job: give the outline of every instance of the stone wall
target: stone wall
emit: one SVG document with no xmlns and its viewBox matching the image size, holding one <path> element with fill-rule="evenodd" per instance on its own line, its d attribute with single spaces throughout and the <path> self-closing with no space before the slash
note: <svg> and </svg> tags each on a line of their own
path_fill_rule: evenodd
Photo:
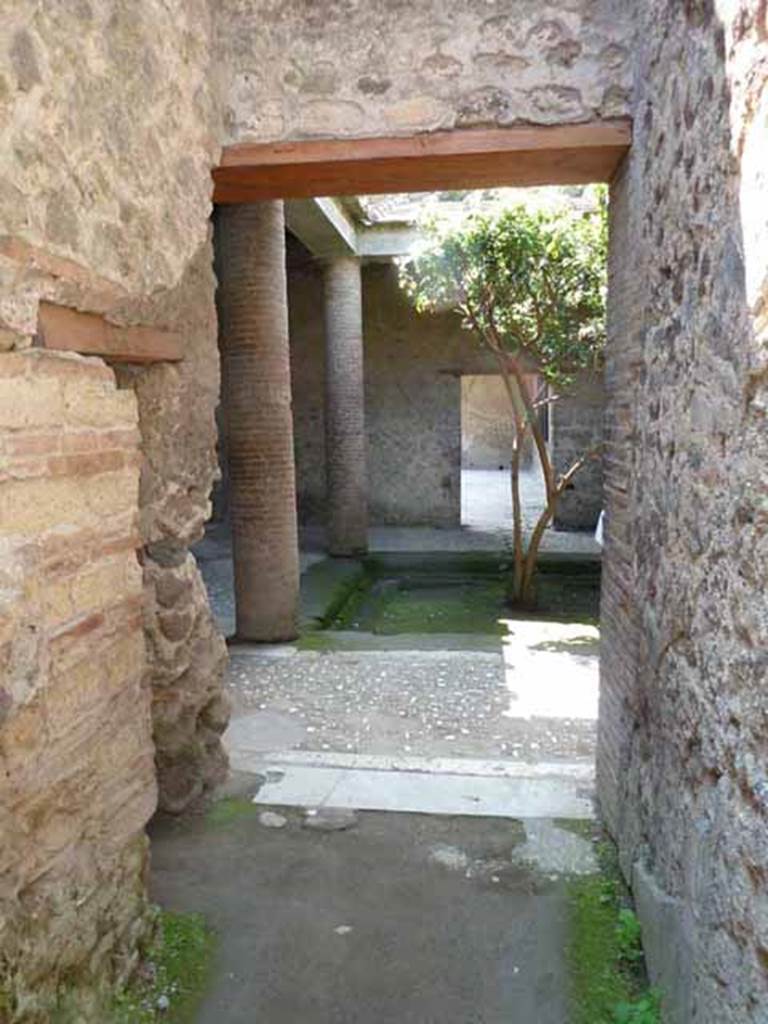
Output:
<svg viewBox="0 0 768 1024">
<path fill-rule="evenodd" d="M 558 530 L 594 530 L 603 504 L 602 490 L 603 462 L 600 451 L 603 435 L 603 424 L 605 397 L 602 374 L 583 372 L 566 393 L 549 407 L 549 438 L 552 461 L 558 473 L 564 473 L 576 461 L 587 453 L 594 452 L 594 456 L 581 467 L 568 488 L 561 497 L 553 525 Z"/>
<path fill-rule="evenodd" d="M 98 360 L 34 350 L 0 355 L 0 770 L 3 782 L 0 803 L 0 1015 L 3 1020 L 48 1021 L 57 997 L 72 1001 L 73 1020 L 93 1019 L 99 989 L 115 968 L 126 970 L 143 929 L 146 907 L 143 880 L 147 852 L 143 828 L 156 802 L 142 615 L 142 574 L 138 559 L 139 438 L 135 395 L 116 389 L 114 374 Z"/>
<path fill-rule="evenodd" d="M 361 0 L 328 0 L 314 5 L 303 0 L 224 0 L 217 5 L 219 87 L 227 142 L 305 137 L 373 136 L 483 125 L 552 124 L 620 116 L 628 111 L 629 54 L 626 4 L 618 0 L 501 0 L 426 0 L 417 4 L 402 0 L 374 4 Z"/>
<path fill-rule="evenodd" d="M 461 513 L 462 380 L 498 380 L 494 361 L 462 326 L 457 314 L 417 314 L 397 283 L 397 269 L 392 263 L 372 263 L 363 268 L 364 348 L 370 520 L 373 524 L 459 526 Z M 293 247 L 289 275 L 289 302 L 298 498 L 301 521 L 306 524 L 323 522 L 325 487 L 323 408 L 324 343 L 322 319 L 317 313 L 323 301 L 320 267 Z M 586 470 L 578 508 L 600 509 L 600 471 Z M 592 435 L 595 417 L 591 414 L 597 393 L 589 390 L 583 403 L 589 415 L 586 433 Z M 578 390 L 571 409 L 576 418 L 581 408 Z M 581 436 L 578 418 L 572 425 L 571 437 Z M 505 416 L 506 395 L 496 408 Z M 496 454 L 508 466 L 510 454 Z"/>
<path fill-rule="evenodd" d="M 0 589 L 4 657 L 13 659 L 13 691 L 2 691 L 2 751 L 10 772 L 1 787 L 0 805 L 14 816 L 2 833 L 14 839 L 2 849 L 9 885 L 3 907 L 2 991 L 12 1020 L 48 1021 L 47 1001 L 59 982 L 83 1003 L 76 1020 L 103 1019 L 89 1002 L 99 975 L 105 983 L 129 959 L 143 925 L 145 842 L 141 831 L 157 800 L 147 728 L 152 684 L 163 805 L 178 808 L 222 770 L 218 733 L 226 713 L 218 697 L 223 647 L 213 628 L 197 570 L 186 550 L 208 515 L 208 491 L 215 471 L 213 412 L 218 386 L 209 231 L 211 166 L 217 161 L 220 125 L 211 87 L 211 26 L 207 0 L 44 4 L 24 0 L 4 9 L 0 100 L 0 379 L 22 363 L 24 386 L 11 388 L 16 425 L 2 421 L 0 445 L 15 444 L 19 429 L 35 428 L 35 477 L 22 483 L 9 476 L 0 483 L 0 507 L 5 515 L 19 487 L 39 492 L 39 505 L 28 501 L 21 548 L 2 524 L 2 544 L 13 546 L 12 583 Z M 114 392 L 113 373 L 102 364 L 32 351 L 39 299 L 105 315 L 118 325 L 149 324 L 182 332 L 184 361 L 137 371 L 117 368 L 123 391 Z M 99 407 L 95 455 L 56 448 L 79 429 L 80 405 Z M 61 620 L 34 630 L 42 596 L 33 596 L 49 578 L 60 588 Z M 70 546 L 86 526 L 98 533 L 75 557 L 89 569 L 83 582 L 74 574 Z M 89 593 L 106 603 L 69 630 L 69 615 Z M 105 468 L 118 455 L 106 441 L 130 447 L 131 466 L 118 475 Z M 141 432 L 141 483 L 135 454 L 137 410 Z M 77 666 L 61 678 L 57 649 Z M 77 378 L 66 385 L 53 378 L 61 366 Z M 120 525 L 130 517 L 130 550 L 119 557 L 128 530 Z M 129 418 L 131 441 L 116 443 Z M 143 586 L 136 554 L 142 544 Z M 14 1002 L 31 992 L 31 1003 Z"/>
<path fill-rule="evenodd" d="M 370 520 L 375 524 L 424 524 L 452 527 L 460 523 L 461 419 L 461 374 L 493 372 L 492 358 L 483 352 L 453 314 L 418 315 L 398 286 L 396 266 L 387 262 L 363 267 L 363 307 L 364 359 Z M 310 261 L 292 265 L 289 275 L 289 294 L 295 431 L 300 518 L 305 522 L 321 521 L 325 492 L 323 422 L 323 326 L 317 310 L 322 307 L 322 283 L 319 267 Z"/>
<path fill-rule="evenodd" d="M 162 322 L 181 334 L 184 344 L 184 360 L 137 369 L 121 367 L 120 381 L 136 390 L 144 457 L 140 495 L 140 522 L 143 544 L 148 673 L 152 683 L 154 736 L 156 742 L 160 808 L 178 813 L 226 774 L 226 760 L 219 737 L 228 720 L 228 703 L 222 689 L 227 647 L 214 622 L 201 576 L 189 548 L 200 539 L 211 512 L 210 493 L 217 474 L 215 409 L 219 399 L 219 367 L 212 244 L 209 236 L 192 257 L 178 285 L 141 304 L 143 322 Z"/>
<path fill-rule="evenodd" d="M 608 382 L 610 401 L 599 777 L 602 804 L 637 896 L 652 976 L 664 989 L 670 1022 L 763 1023 L 768 997 L 768 807 L 766 682 L 768 538 L 765 495 L 768 491 L 768 319 L 768 228 L 765 217 L 768 110 L 768 22 L 764 3 L 655 0 L 639 8 L 634 150 L 614 186 Z"/>
</svg>

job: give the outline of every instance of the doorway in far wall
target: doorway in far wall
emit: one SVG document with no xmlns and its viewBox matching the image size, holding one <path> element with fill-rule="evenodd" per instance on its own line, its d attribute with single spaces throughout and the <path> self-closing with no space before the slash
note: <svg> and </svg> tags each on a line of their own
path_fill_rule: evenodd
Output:
<svg viewBox="0 0 768 1024">
<path fill-rule="evenodd" d="M 510 467 L 514 430 L 510 414 L 509 402 L 501 375 L 483 374 L 461 376 L 461 526 L 482 530 L 512 530 L 512 513 Z M 525 525 L 531 528 L 545 504 L 543 478 L 529 438 L 523 452 L 521 480 L 521 495 Z M 538 375 L 532 374 L 526 382 L 532 394 L 537 393 Z"/>
</svg>

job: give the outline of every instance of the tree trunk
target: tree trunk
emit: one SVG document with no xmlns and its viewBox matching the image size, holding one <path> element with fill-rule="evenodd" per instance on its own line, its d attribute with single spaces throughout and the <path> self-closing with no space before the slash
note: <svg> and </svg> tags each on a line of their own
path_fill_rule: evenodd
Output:
<svg viewBox="0 0 768 1024">
<path fill-rule="evenodd" d="M 573 464 L 560 478 L 556 479 L 541 421 L 538 415 L 536 404 L 528 392 L 522 370 L 516 358 L 506 353 L 492 331 L 489 336 L 482 330 L 476 318 L 468 311 L 469 318 L 482 341 L 493 354 L 498 365 L 509 400 L 515 427 L 515 441 L 512 454 L 511 475 L 513 510 L 513 545 L 514 563 L 511 581 L 507 594 L 509 605 L 528 609 L 533 606 L 535 595 L 534 586 L 538 555 L 544 531 L 554 517 L 559 499 L 568 484 L 578 470 L 593 453 L 587 453 Z M 527 430 L 531 432 L 544 479 L 546 492 L 546 506 L 539 517 L 526 547 L 524 543 L 522 527 L 522 507 L 520 499 L 519 480 L 521 445 Z"/>
<path fill-rule="evenodd" d="M 522 506 L 520 498 L 520 468 L 522 448 L 525 436 L 525 420 L 523 415 L 524 405 L 518 390 L 518 383 L 510 374 L 506 360 L 499 355 L 497 359 L 503 381 L 510 403 L 514 427 L 514 435 L 511 465 L 511 481 L 513 524 L 513 568 L 511 585 L 508 589 L 508 601 L 515 605 L 519 600 L 522 588 L 525 557 L 523 542 Z"/>
<path fill-rule="evenodd" d="M 521 429 L 518 425 L 522 420 L 522 431 L 530 430 L 545 482 L 546 505 L 535 526 L 527 545 L 522 543 L 522 509 L 518 507 L 516 519 L 520 525 L 520 543 L 515 545 L 515 560 L 512 583 L 509 593 L 510 605 L 521 607 L 532 607 L 535 599 L 534 585 L 538 555 L 544 532 L 554 515 L 558 499 L 561 492 L 555 480 L 554 470 L 536 409 L 528 392 L 521 370 L 515 360 L 499 360 L 504 366 L 503 372 L 519 438 Z M 518 502 L 519 506 L 519 475 L 518 471 Z"/>
<path fill-rule="evenodd" d="M 511 480 L 513 523 L 513 548 L 514 560 L 511 592 L 508 596 L 515 600 L 521 589 L 524 564 L 523 536 L 522 531 L 522 513 L 519 482 L 522 438 L 516 420 L 511 465 Z"/>
</svg>

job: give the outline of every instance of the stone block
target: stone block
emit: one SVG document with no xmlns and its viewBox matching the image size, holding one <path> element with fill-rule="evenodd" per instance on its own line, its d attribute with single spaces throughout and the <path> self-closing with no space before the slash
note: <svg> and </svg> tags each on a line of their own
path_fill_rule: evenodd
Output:
<svg viewBox="0 0 768 1024">
<path fill-rule="evenodd" d="M 15 376 L 0 379 L 0 427 L 15 430 L 48 427 L 62 422 L 64 418 L 64 401 L 59 383 L 55 380 L 40 380 Z"/>
</svg>

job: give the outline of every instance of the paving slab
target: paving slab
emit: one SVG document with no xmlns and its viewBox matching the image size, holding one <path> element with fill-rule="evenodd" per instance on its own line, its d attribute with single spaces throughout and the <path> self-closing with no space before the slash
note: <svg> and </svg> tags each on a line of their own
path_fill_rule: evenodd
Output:
<svg viewBox="0 0 768 1024">
<path fill-rule="evenodd" d="M 254 771 L 267 777 L 254 798 L 254 803 L 300 807 L 328 807 L 445 815 L 462 815 L 522 819 L 547 817 L 589 820 L 594 816 L 591 789 L 570 776 L 496 776 L 367 769 L 349 769 L 323 766 L 276 764 L 265 759 Z"/>
</svg>

